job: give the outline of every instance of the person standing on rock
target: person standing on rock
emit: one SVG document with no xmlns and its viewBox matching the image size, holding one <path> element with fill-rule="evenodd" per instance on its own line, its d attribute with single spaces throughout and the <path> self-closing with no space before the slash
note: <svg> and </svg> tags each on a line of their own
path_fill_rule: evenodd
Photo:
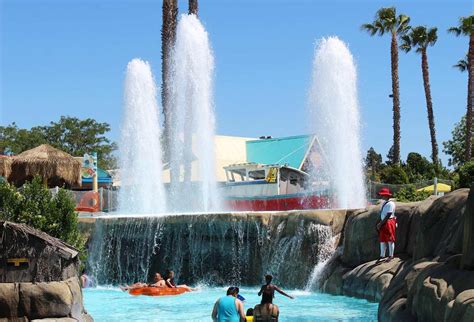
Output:
<svg viewBox="0 0 474 322">
<path fill-rule="evenodd" d="M 380 219 L 376 226 L 379 235 L 380 247 L 380 261 L 386 257 L 386 250 L 388 247 L 389 256 L 387 261 L 393 260 L 394 255 L 395 241 L 396 221 L 395 212 L 396 206 L 394 202 L 389 198 L 393 195 L 388 188 L 382 188 L 377 194 L 384 199 L 380 214 Z"/>
</svg>

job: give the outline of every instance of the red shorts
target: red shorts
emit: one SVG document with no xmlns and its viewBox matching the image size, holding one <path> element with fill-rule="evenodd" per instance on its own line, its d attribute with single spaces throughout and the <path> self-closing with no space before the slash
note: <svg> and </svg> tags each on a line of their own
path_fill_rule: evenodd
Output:
<svg viewBox="0 0 474 322">
<path fill-rule="evenodd" d="M 387 222 L 380 228 L 379 233 L 379 240 L 381 243 L 394 242 L 395 242 L 396 219 L 397 218 L 391 218 L 387 220 Z"/>
</svg>

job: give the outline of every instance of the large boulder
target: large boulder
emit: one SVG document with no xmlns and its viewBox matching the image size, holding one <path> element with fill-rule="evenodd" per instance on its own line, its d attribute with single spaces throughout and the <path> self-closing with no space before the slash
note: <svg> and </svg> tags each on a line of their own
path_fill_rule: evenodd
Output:
<svg viewBox="0 0 474 322">
<path fill-rule="evenodd" d="M 462 252 L 462 244 L 463 228 L 461 224 L 463 212 L 470 189 L 459 189 L 438 199 L 426 210 L 421 217 L 414 245 L 414 260 L 431 257 L 440 257 L 440 261 L 454 254 L 458 254 Z"/>
<path fill-rule="evenodd" d="M 342 257 L 342 263 L 348 267 L 354 267 L 378 258 L 380 251 L 378 239 L 378 234 L 376 230 L 376 225 L 380 217 L 381 205 L 369 207 L 366 211 L 360 212 L 354 212 L 349 214 L 344 231 L 344 251 Z M 397 222 L 395 254 L 406 254 L 411 255 L 413 252 L 413 246 L 419 219 L 424 211 L 434 202 L 435 198 L 429 198 L 423 202 L 407 203 L 396 203 L 396 212 Z"/>
</svg>

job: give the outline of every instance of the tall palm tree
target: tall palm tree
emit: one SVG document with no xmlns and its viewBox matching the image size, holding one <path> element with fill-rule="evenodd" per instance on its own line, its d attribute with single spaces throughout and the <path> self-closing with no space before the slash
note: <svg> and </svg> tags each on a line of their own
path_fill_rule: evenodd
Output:
<svg viewBox="0 0 474 322">
<path fill-rule="evenodd" d="M 408 52 L 416 48 L 416 52 L 421 54 L 421 66 L 424 85 L 426 103 L 431 141 L 432 149 L 432 157 L 436 172 L 437 174 L 439 170 L 438 147 L 436 137 L 435 124 L 430 86 L 429 71 L 427 52 L 427 48 L 434 45 L 437 40 L 437 28 L 427 28 L 423 26 L 419 26 L 411 29 L 409 33 L 404 35 L 401 37 L 402 43 L 400 47 L 403 51 Z"/>
<path fill-rule="evenodd" d="M 455 34 L 457 36 L 461 36 L 461 35 L 469 37 L 469 47 L 467 57 L 468 83 L 467 104 L 466 117 L 466 121 L 465 152 L 464 161 L 469 161 L 472 157 L 472 150 L 471 146 L 472 136 L 472 126 L 474 91 L 474 15 L 466 17 L 461 17 L 459 20 L 459 25 L 456 27 L 452 27 L 448 29 L 448 32 Z"/>
<path fill-rule="evenodd" d="M 169 151 L 169 134 L 170 130 L 169 127 L 170 111 L 171 111 L 169 98 L 170 94 L 169 82 L 168 82 L 170 75 L 170 57 L 175 40 L 176 35 L 177 19 L 178 11 L 177 0 L 163 0 L 162 11 L 163 20 L 161 33 L 162 41 L 162 81 L 161 96 L 162 98 L 164 133 L 165 156 L 167 156 Z"/>
<path fill-rule="evenodd" d="M 193 14 L 197 16 L 198 14 L 198 0 L 189 0 L 188 6 L 188 10 L 189 14 Z"/>
<path fill-rule="evenodd" d="M 373 36 L 377 34 L 381 36 L 389 32 L 391 36 L 391 69 L 392 87 L 393 109 L 393 130 L 394 164 L 400 164 L 400 98 L 399 87 L 398 64 L 398 48 L 397 37 L 403 35 L 408 31 L 410 18 L 408 16 L 401 14 L 397 16 L 396 8 L 392 7 L 387 8 L 382 8 L 378 10 L 372 23 L 364 24 L 361 27 Z"/>
</svg>

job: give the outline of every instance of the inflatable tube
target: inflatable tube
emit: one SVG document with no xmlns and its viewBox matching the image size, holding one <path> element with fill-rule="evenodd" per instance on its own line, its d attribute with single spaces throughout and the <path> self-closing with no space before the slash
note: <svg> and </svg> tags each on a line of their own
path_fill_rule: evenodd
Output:
<svg viewBox="0 0 474 322">
<path fill-rule="evenodd" d="M 186 292 L 188 290 L 185 288 L 172 288 L 150 287 L 141 287 L 139 288 L 134 288 L 130 290 L 129 289 L 129 294 L 134 295 L 159 296 L 179 295 Z"/>
</svg>

